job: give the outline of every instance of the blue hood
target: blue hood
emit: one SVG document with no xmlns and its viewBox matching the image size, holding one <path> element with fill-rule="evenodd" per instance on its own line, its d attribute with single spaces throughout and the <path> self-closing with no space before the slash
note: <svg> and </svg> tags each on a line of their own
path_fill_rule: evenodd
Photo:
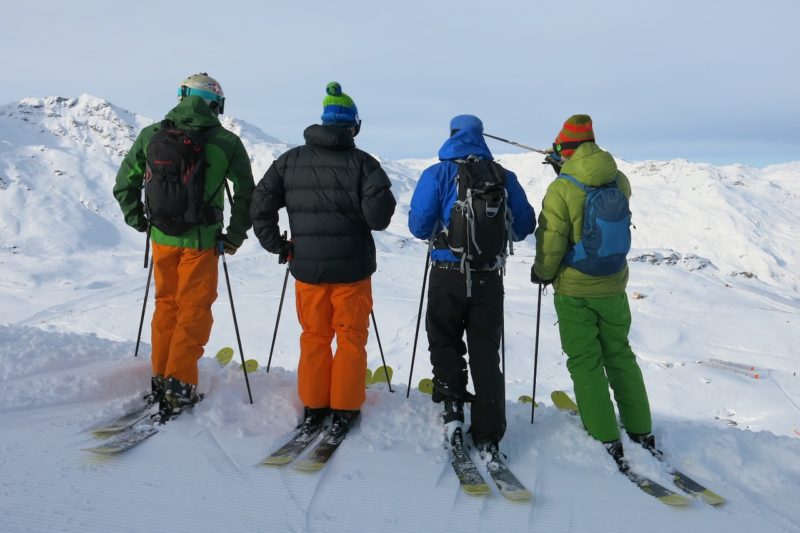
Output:
<svg viewBox="0 0 800 533">
<path fill-rule="evenodd" d="M 443 143 L 439 151 L 438 156 L 441 161 L 460 159 L 472 155 L 476 156 L 484 160 L 493 160 L 493 157 L 487 145 L 481 132 L 477 129 L 461 129 Z"/>
</svg>

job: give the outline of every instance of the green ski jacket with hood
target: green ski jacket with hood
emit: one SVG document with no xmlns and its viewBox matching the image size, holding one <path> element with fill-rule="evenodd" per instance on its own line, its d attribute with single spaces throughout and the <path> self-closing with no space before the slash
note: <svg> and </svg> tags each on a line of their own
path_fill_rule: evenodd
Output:
<svg viewBox="0 0 800 533">
<path fill-rule="evenodd" d="M 536 254 L 534 264 L 535 273 L 542 279 L 552 280 L 555 291 L 566 296 L 581 297 L 609 296 L 625 291 L 629 274 L 627 264 L 621 272 L 607 276 L 593 276 L 585 274 L 573 268 L 562 265 L 563 258 L 571 245 L 581 241 L 585 197 L 586 193 L 580 188 L 559 175 L 549 186 L 545 195 L 536 233 Z M 587 186 L 600 186 L 611 182 L 616 178 L 618 187 L 629 198 L 631 194 L 630 182 L 618 168 L 612 156 L 590 141 L 581 144 L 563 166 L 561 172 L 572 176 Z"/>
<path fill-rule="evenodd" d="M 205 152 L 207 164 L 204 199 L 209 206 L 222 211 L 224 207 L 225 186 L 223 180 L 227 178 L 233 183 L 233 203 L 231 210 L 230 223 L 225 232 L 227 241 L 238 247 L 247 238 L 246 234 L 252 225 L 249 214 L 252 193 L 255 186 L 249 157 L 240 138 L 222 126 L 219 120 L 202 98 L 195 96 L 189 96 L 182 99 L 165 117 L 180 128 L 201 133 L 205 139 Z M 135 228 L 143 227 L 145 223 L 144 206 L 142 202 L 142 188 L 146 164 L 146 148 L 153 135 L 161 126 L 160 122 L 143 128 L 123 162 L 116 177 L 113 193 L 120 205 L 127 224 Z M 154 242 L 165 245 L 198 249 L 208 249 L 213 247 L 217 236 L 222 233 L 222 222 L 214 224 L 197 226 L 178 236 L 167 235 L 151 226 L 151 235 Z"/>
</svg>

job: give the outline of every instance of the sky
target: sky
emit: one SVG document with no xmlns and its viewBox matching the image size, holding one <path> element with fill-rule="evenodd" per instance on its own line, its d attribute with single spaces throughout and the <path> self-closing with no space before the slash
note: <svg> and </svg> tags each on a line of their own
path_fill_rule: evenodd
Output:
<svg viewBox="0 0 800 533">
<path fill-rule="evenodd" d="M 337 80 L 356 103 L 364 125 L 356 143 L 369 152 L 389 159 L 434 157 L 449 131 L 449 119 L 466 112 L 482 118 L 486 132 L 538 148 L 549 147 L 567 116 L 578 113 L 591 114 L 598 143 L 624 160 L 679 159 L 716 164 L 740 163 L 757 166 L 800 160 L 800 72 L 797 68 L 800 42 L 796 37 L 800 3 L 794 0 L 655 0 L 648 2 L 625 0 L 553 2 L 522 0 L 489 2 L 438 0 L 319 2 L 194 1 L 190 3 L 143 0 L 133 4 L 97 0 L 39 1 L 0 0 L 0 64 L 3 68 L 0 105 L 28 97 L 93 95 L 156 120 L 176 103 L 175 91 L 184 77 L 203 70 L 220 81 L 226 96 L 226 113 L 245 120 L 287 143 L 300 144 L 304 128 L 319 121 L 326 83 Z M 491 140 L 489 146 L 495 153 L 515 153 L 520 149 Z"/>
</svg>

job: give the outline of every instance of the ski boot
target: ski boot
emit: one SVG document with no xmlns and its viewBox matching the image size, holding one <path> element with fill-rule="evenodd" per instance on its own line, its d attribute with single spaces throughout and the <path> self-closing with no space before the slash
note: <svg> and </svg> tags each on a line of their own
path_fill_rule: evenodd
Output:
<svg viewBox="0 0 800 533">
<path fill-rule="evenodd" d="M 163 375 L 155 375 L 151 377 L 151 392 L 143 397 L 143 400 L 149 405 L 154 405 L 160 403 L 164 395 L 165 389 L 165 380 Z"/>
<path fill-rule="evenodd" d="M 632 441 L 640 445 L 645 449 L 650 452 L 653 456 L 658 458 L 664 454 L 656 448 L 655 439 L 654 435 L 652 433 L 640 434 L 628 433 L 628 435 Z"/>
<path fill-rule="evenodd" d="M 333 410 L 331 429 L 329 431 L 330 440 L 340 442 L 346 435 L 354 422 L 360 416 L 360 411 L 356 410 L 338 410 Z"/>
<path fill-rule="evenodd" d="M 463 432 L 462 428 L 464 420 L 463 401 L 450 397 L 444 397 L 444 404 L 443 419 L 446 439 L 455 452 L 457 447 L 459 454 L 463 446 Z"/>
<path fill-rule="evenodd" d="M 435 376 L 432 381 L 433 385 L 432 399 L 434 403 L 439 403 L 450 398 L 457 400 L 463 403 L 468 403 L 474 401 L 475 396 L 467 390 L 465 385 L 458 386 L 454 386 Z"/>
<path fill-rule="evenodd" d="M 620 471 L 624 473 L 628 471 L 630 467 L 625 458 L 623 448 L 621 441 L 619 439 L 603 443 L 607 452 L 610 454 L 616 463 Z"/>
<path fill-rule="evenodd" d="M 314 408 L 304 407 L 304 419 L 298 427 L 301 433 L 304 433 L 308 435 L 318 432 L 322 425 L 325 419 L 331 412 L 330 408 Z"/>
<path fill-rule="evenodd" d="M 202 399 L 202 395 L 198 394 L 196 385 L 184 383 L 173 377 L 168 377 L 165 382 L 165 390 L 164 395 L 159 405 L 159 411 L 153 418 L 162 424 L 178 415 L 184 410 L 194 405 Z"/>
</svg>

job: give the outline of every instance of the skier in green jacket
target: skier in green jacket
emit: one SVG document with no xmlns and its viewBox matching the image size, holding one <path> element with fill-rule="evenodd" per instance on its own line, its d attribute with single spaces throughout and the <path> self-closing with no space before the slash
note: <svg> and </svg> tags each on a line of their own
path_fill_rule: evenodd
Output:
<svg viewBox="0 0 800 533">
<path fill-rule="evenodd" d="M 623 253 L 620 263 L 620 270 L 606 275 L 590 275 L 565 264 L 565 257 L 576 244 L 581 242 L 586 194 L 582 186 L 596 187 L 610 184 L 614 181 L 625 197 L 630 197 L 631 189 L 627 177 L 618 169 L 612 155 L 600 149 L 595 142 L 591 118 L 587 115 L 574 115 L 566 121 L 554 144 L 555 155 L 560 156 L 561 169 L 558 176 L 549 186 L 545 195 L 536 233 L 536 256 L 531 272 L 532 282 L 545 286 L 551 282 L 555 291 L 554 299 L 563 351 L 568 355 L 567 366 L 573 381 L 576 399 L 583 424 L 592 437 L 605 443 L 608 451 L 619 462 L 623 456 L 619 427 L 609 392 L 609 385 L 613 391 L 622 424 L 632 439 L 646 447 L 654 448 L 650 408 L 642 374 L 627 339 L 632 320 L 625 290 L 629 273 Z M 573 183 L 571 177 L 581 184 Z"/>
<path fill-rule="evenodd" d="M 196 402 L 198 377 L 197 361 L 203 354 L 213 323 L 211 307 L 217 296 L 218 254 L 223 253 L 233 254 L 242 243 L 251 225 L 249 210 L 254 184 L 249 157 L 239 137 L 221 125 L 218 116 L 224 110 L 224 95 L 218 82 L 203 72 L 186 78 L 178 89 L 179 104 L 166 114 L 165 120 L 144 128 L 121 164 L 113 190 L 128 225 L 141 232 L 148 232 L 153 241 L 153 268 L 156 290 L 156 304 L 152 322 L 152 401 L 159 403 L 162 420 Z M 175 173 L 179 165 L 183 183 L 196 182 L 194 168 L 205 167 L 203 193 L 192 194 L 188 202 L 175 177 L 171 183 L 165 177 L 159 182 L 168 184 L 160 189 L 146 189 L 147 202 L 141 201 L 144 182 L 158 182 L 157 175 Z M 177 148 L 162 139 L 169 135 L 178 140 L 176 145 L 189 144 L 203 155 L 202 164 L 172 165 Z M 233 182 L 233 198 L 229 225 L 223 234 L 223 212 L 226 178 Z M 159 216 L 159 209 L 165 209 L 178 217 Z M 187 203 L 194 206 L 194 211 L 186 207 Z"/>
</svg>

